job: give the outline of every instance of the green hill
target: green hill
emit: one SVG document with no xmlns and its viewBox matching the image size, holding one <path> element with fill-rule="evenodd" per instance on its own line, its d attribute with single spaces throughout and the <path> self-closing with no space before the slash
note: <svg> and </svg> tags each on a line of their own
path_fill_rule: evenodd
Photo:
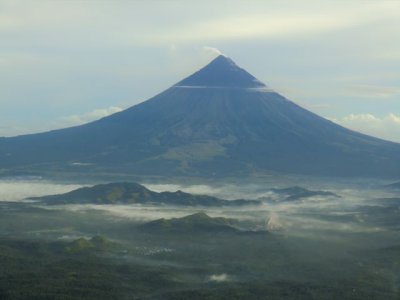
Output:
<svg viewBox="0 0 400 300">
<path fill-rule="evenodd" d="M 42 201 L 48 204 L 132 204 L 137 203 L 146 204 L 164 204 L 186 206 L 232 206 L 259 205 L 261 201 L 255 200 L 225 200 L 210 196 L 204 195 L 194 195 L 180 191 L 174 192 L 162 192 L 160 193 L 152 191 L 141 185 L 136 183 L 119 182 L 115 183 L 101 184 L 90 187 L 85 187 L 63 194 L 53 195 L 38 197 L 34 197 L 29 199 Z"/>
<path fill-rule="evenodd" d="M 65 246 L 65 251 L 68 253 L 80 253 L 90 251 L 105 251 L 111 249 L 114 245 L 114 244 L 102 236 L 96 235 L 90 239 L 80 238 L 77 239 L 72 241 Z"/>
<path fill-rule="evenodd" d="M 197 213 L 180 218 L 164 219 L 159 219 L 145 224 L 141 226 L 141 230 L 152 232 L 158 232 L 162 233 L 164 232 L 185 233 L 189 234 L 194 233 L 235 233 L 241 231 L 234 226 L 238 226 L 238 221 L 234 219 L 225 218 L 219 217 L 214 218 L 209 216 L 203 212 Z"/>
<path fill-rule="evenodd" d="M 294 201 L 306 198 L 317 196 L 328 196 L 337 198 L 341 198 L 340 196 L 332 192 L 326 191 L 321 191 L 309 190 L 298 186 L 294 186 L 292 187 L 284 188 L 280 189 L 276 188 L 270 190 L 275 193 L 286 197 L 284 201 Z"/>
</svg>

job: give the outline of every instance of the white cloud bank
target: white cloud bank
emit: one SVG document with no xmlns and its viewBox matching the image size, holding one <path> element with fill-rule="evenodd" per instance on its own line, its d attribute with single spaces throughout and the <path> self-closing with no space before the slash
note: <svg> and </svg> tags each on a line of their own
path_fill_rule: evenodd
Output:
<svg viewBox="0 0 400 300">
<path fill-rule="evenodd" d="M 84 113 L 80 114 L 75 114 L 63 117 L 57 119 L 52 122 L 46 122 L 44 126 L 44 124 L 40 124 L 36 126 L 33 125 L 29 127 L 18 124 L 13 124 L 6 126 L 0 126 L 0 137 L 10 137 L 20 135 L 36 133 L 42 132 L 74 126 L 80 125 L 103 118 L 115 113 L 122 111 L 123 109 L 115 106 L 111 106 L 106 108 L 95 109 L 89 112 Z"/>
<path fill-rule="evenodd" d="M 347 91 L 350 96 L 364 97 L 373 98 L 386 98 L 391 97 L 400 96 L 400 88 L 398 87 L 381 86 L 363 85 L 353 85 L 348 87 L 347 86 Z"/>
<path fill-rule="evenodd" d="M 71 125 L 77 125 L 82 124 L 102 118 L 106 117 L 112 114 L 122 111 L 122 108 L 114 106 L 110 106 L 112 107 L 106 108 L 96 109 L 92 111 L 86 113 L 80 114 L 76 114 L 65 117 L 61 119 Z"/>
<path fill-rule="evenodd" d="M 214 274 L 209 277 L 210 282 L 211 281 L 218 282 L 224 282 L 229 281 L 229 276 L 227 274 L 223 273 L 224 274 Z"/>
<path fill-rule="evenodd" d="M 131 1 L 111 5 L 107 2 L 94 4 L 89 1 L 67 1 L 54 3 L 50 1 L 38 1 L 34 3 L 14 1 L 5 1 L 0 12 L 0 32 L 41 33 L 38 37 L 43 41 L 50 34 L 53 39 L 46 39 L 54 45 L 53 37 L 61 45 L 69 44 L 71 39 L 89 40 L 91 44 L 98 46 L 104 43 L 116 45 L 158 45 L 173 41 L 187 43 L 194 40 L 236 40 L 246 38 L 290 38 L 351 28 L 385 19 L 398 17 L 400 4 L 395 1 L 380 1 L 365 3 L 354 2 L 343 5 L 326 2 L 316 4 L 303 1 L 291 5 L 289 10 L 286 5 L 269 1 L 249 4 L 242 2 L 229 3 L 222 1 L 206 1 L 184 5 L 179 1 L 162 1 L 158 3 Z M 70 34 L 70 30 L 75 30 L 74 34 Z M 15 35 L 11 42 L 15 42 Z M 167 20 L 165 15 L 170 16 Z"/>
<path fill-rule="evenodd" d="M 83 185 L 71 184 L 61 184 L 38 180 L 19 180 L 14 179 L 10 180 L 0 180 L 0 201 L 21 201 L 28 197 L 34 197 L 55 194 L 65 193 L 81 187 Z"/>
<path fill-rule="evenodd" d="M 219 56 L 220 55 L 224 55 L 225 57 L 225 54 L 224 54 L 218 49 L 214 47 L 206 46 L 202 47 L 203 51 Z"/>
<path fill-rule="evenodd" d="M 392 141 L 400 142 L 400 116 L 393 113 L 388 114 L 381 118 L 369 113 L 364 114 L 351 114 L 339 119 L 335 118 L 331 118 L 332 121 L 350 129 L 366 134 L 381 138 Z"/>
</svg>

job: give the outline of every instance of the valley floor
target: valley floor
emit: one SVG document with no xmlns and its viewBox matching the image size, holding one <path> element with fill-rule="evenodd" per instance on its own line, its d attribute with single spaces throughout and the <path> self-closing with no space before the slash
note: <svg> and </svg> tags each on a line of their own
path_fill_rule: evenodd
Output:
<svg viewBox="0 0 400 300">
<path fill-rule="evenodd" d="M 266 204 L 260 208 L 185 208 L 136 205 L 97 206 L 93 205 L 64 205 L 48 207 L 35 202 L 18 201 L 10 202 L 0 202 L 0 299 L 229 299 L 400 299 L 400 200 L 393 195 L 376 201 L 381 192 L 377 191 L 368 199 L 361 201 L 365 196 L 361 192 L 351 199 L 349 195 L 354 193 L 344 189 L 334 191 L 341 194 L 343 199 L 324 199 L 316 197 L 294 203 L 280 203 Z M 155 219 L 185 216 L 197 211 L 205 211 L 212 216 L 224 216 L 237 219 L 246 226 L 265 226 L 265 220 L 272 220 L 281 226 L 278 231 L 240 232 L 206 232 L 142 231 L 141 225 Z"/>
</svg>

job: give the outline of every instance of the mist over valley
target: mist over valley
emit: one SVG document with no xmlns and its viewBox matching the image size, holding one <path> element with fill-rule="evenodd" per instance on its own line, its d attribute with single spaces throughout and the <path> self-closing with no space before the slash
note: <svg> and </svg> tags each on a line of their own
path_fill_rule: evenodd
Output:
<svg viewBox="0 0 400 300">
<path fill-rule="evenodd" d="M 0 234 L 2 261 L 10 274 L 18 274 L 21 281 L 26 277 L 14 269 L 21 262 L 33 259 L 47 266 L 45 270 L 60 269 L 60 260 L 71 261 L 60 270 L 52 283 L 55 288 L 66 279 L 59 278 L 62 274 L 74 272 L 76 279 L 67 279 L 73 287 L 60 293 L 80 297 L 73 283 L 79 278 L 89 295 L 96 295 L 88 287 L 90 277 L 80 271 L 82 266 L 99 273 L 107 264 L 108 274 L 95 281 L 96 290 L 102 293 L 95 297 L 107 297 L 106 287 L 120 285 L 108 276 L 123 276 L 119 268 L 124 268 L 124 280 L 138 280 L 143 276 L 166 276 L 160 282 L 142 281 L 140 290 L 133 287 L 119 287 L 118 297 L 129 297 L 132 293 L 157 299 L 160 292 L 167 300 L 181 297 L 190 291 L 200 299 L 210 294 L 224 300 L 226 290 L 246 295 L 250 299 L 259 297 L 260 289 L 275 293 L 276 299 L 298 297 L 348 297 L 359 300 L 363 297 L 397 299 L 397 287 L 399 234 L 400 197 L 397 191 L 370 180 L 349 182 L 315 179 L 307 184 L 304 178 L 292 177 L 278 186 L 269 180 L 243 184 L 216 182 L 212 185 L 202 184 L 144 184 L 150 191 L 165 192 L 190 191 L 192 196 L 207 195 L 221 199 L 259 199 L 261 204 L 212 206 L 194 204 L 180 205 L 161 203 L 142 203 L 134 204 L 112 203 L 96 204 L 84 203 L 56 203 L 62 198 L 50 200 L 41 196 L 28 201 L 25 193 L 19 192 L 30 185 L 35 196 L 35 188 L 45 186 L 49 194 L 67 195 L 81 186 L 38 180 L 0 180 L 2 188 L 0 207 Z M 23 297 L 32 293 L 41 293 L 42 288 L 34 283 L 34 289 L 11 294 L 10 286 L 19 285 L 18 280 L 11 283 L 3 276 L 2 292 L 9 297 Z M 287 191 L 301 192 L 301 197 L 293 201 L 287 201 Z M 31 267 L 47 283 L 47 276 L 35 262 Z M 304 197 L 304 191 L 333 193 Z M 290 185 L 294 182 L 302 183 L 301 188 Z M 347 275 L 342 274 L 343 264 L 346 264 Z M 286 293 L 291 286 L 297 286 L 293 292 Z M 72 267 L 79 261 L 81 268 Z M 93 182 L 85 187 L 96 187 Z M 13 256 L 4 256 L 8 250 Z M 89 266 L 86 257 L 91 257 Z"/>
<path fill-rule="evenodd" d="M 400 2 L 394 1 L 204 1 L 4 1 L 0 0 L 0 227 L 0 300 L 112 300 L 400 300 L 400 295 L 400 59 Z"/>
</svg>

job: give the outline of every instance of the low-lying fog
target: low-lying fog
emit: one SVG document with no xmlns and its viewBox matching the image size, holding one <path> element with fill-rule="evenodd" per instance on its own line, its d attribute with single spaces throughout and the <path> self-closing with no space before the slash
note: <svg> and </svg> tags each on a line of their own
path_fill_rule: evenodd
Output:
<svg viewBox="0 0 400 300">
<path fill-rule="evenodd" d="M 78 184 L 68 184 L 56 183 L 49 181 L 38 179 L 40 178 L 34 179 L 15 178 L 13 179 L 0 180 L 0 201 L 24 201 L 28 197 L 44 196 L 44 195 L 65 193 L 83 186 Z"/>
<path fill-rule="evenodd" d="M 1 265 L 10 279 L 3 284 L 6 289 L 27 290 L 30 296 L 33 279 L 43 285 L 45 291 L 54 284 L 53 277 L 60 277 L 59 285 L 53 286 L 58 293 L 60 286 L 70 292 L 72 282 L 77 282 L 80 295 L 83 285 L 92 288 L 94 283 L 118 291 L 124 286 L 142 289 L 142 282 L 150 286 L 145 299 L 164 299 L 163 293 L 179 290 L 186 292 L 191 289 L 212 294 L 209 298 L 222 299 L 221 294 L 230 298 L 231 292 L 236 290 L 238 296 L 231 299 L 260 299 L 261 295 L 275 291 L 280 295 L 272 299 L 383 299 L 392 300 L 399 299 L 400 192 L 384 186 L 390 183 L 370 180 L 323 180 L 296 177 L 253 181 L 217 182 L 202 184 L 141 183 L 149 189 L 158 192 L 180 190 L 195 194 L 205 194 L 227 199 L 259 199 L 260 205 L 212 207 L 189 207 L 160 204 L 101 205 L 87 204 L 54 204 L 24 199 L 30 197 L 68 192 L 85 185 L 47 181 L 37 178 L 0 180 L 0 251 Z M 222 222 L 222 231 L 206 218 L 190 218 L 180 222 L 158 222 L 141 226 L 146 222 L 162 218 L 182 217 L 202 211 L 210 216 L 233 218 L 239 221 Z M 157 285 L 160 273 L 170 283 Z M 243 296 L 242 291 L 254 291 L 254 298 Z M 297 187 L 288 190 L 298 196 L 285 194 L 279 189 Z M 130 298 L 135 292 L 129 291 L 118 299 Z M 65 274 L 78 274 L 79 280 L 67 278 Z M 190 294 L 184 294 L 172 299 L 188 299 Z M 30 272 L 25 272 L 25 265 L 30 267 Z M 240 231 L 227 227 L 226 223 Z M 157 294 L 155 298 L 150 297 L 153 292 Z M 293 297 L 285 297 L 291 291 Z"/>
<path fill-rule="evenodd" d="M 96 212 L 110 218 L 122 218 L 131 220 L 135 222 L 143 222 L 163 218 L 181 217 L 200 211 L 204 211 L 212 217 L 217 216 L 228 217 L 246 221 L 254 221 L 258 227 L 298 234 L 335 231 L 352 233 L 361 232 L 378 232 L 387 230 L 384 220 L 393 216 L 384 214 L 378 209 L 386 204 L 378 199 L 393 198 L 400 194 L 382 188 L 383 183 L 359 180 L 351 183 L 343 181 L 315 181 L 305 182 L 298 179 L 278 182 L 231 184 L 218 183 L 212 186 L 208 185 L 144 184 L 149 189 L 157 192 L 182 190 L 189 193 L 211 195 L 225 199 L 263 199 L 263 204 L 259 206 L 208 208 L 204 207 L 190 207 L 139 205 L 65 205 L 45 206 L 38 203 L 33 204 L 51 210 L 66 210 L 76 212 Z M 33 180 L 0 180 L 0 201 L 24 201 L 25 197 L 64 193 L 82 186 L 78 184 L 62 184 L 37 179 Z M 341 197 L 317 196 L 305 198 L 295 201 L 283 201 L 283 196 L 273 192 L 270 188 L 278 188 L 289 187 L 296 185 L 312 190 L 320 190 L 333 192 Z M 395 208 L 399 210 L 399 204 Z"/>
</svg>

